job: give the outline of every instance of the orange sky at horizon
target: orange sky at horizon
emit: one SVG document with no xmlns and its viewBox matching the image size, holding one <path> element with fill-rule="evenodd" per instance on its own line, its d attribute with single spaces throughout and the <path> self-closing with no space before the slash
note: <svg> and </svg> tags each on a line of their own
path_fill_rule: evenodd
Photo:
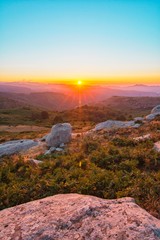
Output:
<svg viewBox="0 0 160 240">
<path fill-rule="evenodd" d="M 18 76 L 20 77 L 12 76 L 1 76 L 0 78 L 0 82 L 25 82 L 42 83 L 46 84 L 48 83 L 59 84 L 76 85 L 78 81 L 82 81 L 82 84 L 85 85 L 89 84 L 93 85 L 102 84 L 107 84 L 105 85 L 111 84 L 116 85 L 116 84 L 120 85 L 133 84 L 160 84 L 160 73 L 159 75 L 157 74 L 158 75 L 146 76 L 126 76 L 106 77 L 101 78 L 103 77 L 97 78 L 99 77 L 93 78 L 83 78 L 79 77 L 71 78 L 62 78 L 42 77 L 31 77 L 33 76 L 28 77 Z"/>
<path fill-rule="evenodd" d="M 0 82 L 32 82 L 75 85 L 78 80 L 83 82 L 83 84 L 93 85 L 106 84 L 112 85 L 147 84 L 160 84 L 160 47 L 159 49 L 160 35 L 159 27 L 160 19 L 160 1 L 146 0 L 138 1 L 132 0 L 128 1 L 120 0 L 102 1 L 104 0 L 84 1 L 81 0 L 73 1 L 64 0 L 54 1 L 31 0 L 33 1 L 1 0 L 0 3 L 0 75 Z"/>
</svg>

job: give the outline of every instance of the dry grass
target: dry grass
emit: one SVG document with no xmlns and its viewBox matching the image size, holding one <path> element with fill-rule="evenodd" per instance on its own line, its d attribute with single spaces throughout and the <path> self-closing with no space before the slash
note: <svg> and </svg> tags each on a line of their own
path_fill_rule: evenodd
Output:
<svg viewBox="0 0 160 240">
<path fill-rule="evenodd" d="M 19 125 L 15 126 L 1 125 L 0 128 L 0 132 L 4 132 L 2 131 L 9 132 L 15 132 L 19 133 L 24 132 L 29 132 L 34 131 L 32 132 L 39 131 L 46 131 L 50 129 L 47 129 L 49 128 L 36 126 L 32 125 L 34 126 L 30 125 L 32 126 L 26 125 Z"/>
</svg>

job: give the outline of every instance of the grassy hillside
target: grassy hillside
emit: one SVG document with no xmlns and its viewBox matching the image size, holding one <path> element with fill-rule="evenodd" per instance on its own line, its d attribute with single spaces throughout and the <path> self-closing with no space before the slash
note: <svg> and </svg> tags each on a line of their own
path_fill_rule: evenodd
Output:
<svg viewBox="0 0 160 240">
<path fill-rule="evenodd" d="M 135 116 L 141 116 L 149 113 L 152 108 L 159 103 L 159 98 L 147 98 L 147 102 L 142 98 L 122 98 L 116 97 L 111 99 L 109 105 L 88 106 L 86 105 L 81 108 L 76 108 L 72 110 L 58 112 L 56 111 L 44 111 L 43 109 L 30 107 L 22 107 L 10 109 L 0 109 L 0 124 L 13 125 L 25 124 L 29 126 L 38 126 L 49 127 L 48 129 L 25 132 L 1 132 L 0 137 L 0 142 L 16 139 L 41 137 L 47 133 L 53 124 L 61 122 L 70 122 L 73 126 L 73 131 L 80 133 L 66 148 L 64 153 L 58 153 L 46 156 L 42 155 L 37 156 L 37 159 L 42 160 L 42 164 L 34 168 L 20 156 L 13 156 L 4 158 L 1 162 L 0 173 L 0 196 L 1 194 L 0 205 L 1 209 L 19 204 L 25 202 L 59 193 L 66 193 L 75 192 L 85 194 L 89 194 L 105 198 L 116 198 L 126 196 L 130 196 L 135 198 L 138 204 L 155 216 L 160 218 L 160 153 L 155 152 L 153 148 L 154 142 L 159 141 L 160 137 L 160 123 L 159 118 L 150 123 L 146 123 L 138 129 L 121 129 L 117 131 L 113 130 L 108 132 L 102 131 L 88 138 L 84 137 L 81 133 L 91 128 L 97 123 L 108 119 L 123 120 L 128 120 Z M 133 138 L 149 133 L 151 134 L 151 139 L 143 142 L 135 142 Z"/>
<path fill-rule="evenodd" d="M 4 96 L 0 93 L 0 125 L 6 124 L 11 125 L 25 124 L 30 125 L 48 126 L 49 127 L 56 123 L 61 122 L 70 122 L 74 128 L 83 127 L 87 125 L 91 126 L 99 122 L 105 121 L 109 119 L 120 120 L 130 120 L 138 116 L 144 116 L 150 113 L 151 109 L 160 103 L 160 97 L 114 97 L 110 98 L 105 101 L 92 105 L 85 105 L 80 108 L 75 107 L 77 102 L 71 102 L 69 98 L 66 101 L 63 94 L 41 93 L 29 94 L 31 95 L 23 94 L 9 94 L 8 97 L 10 98 L 6 98 L 6 93 Z M 49 116 L 46 118 L 41 117 L 41 113 L 46 110 Z M 64 110 L 62 109 L 67 105 L 69 109 L 70 107 L 74 105 L 74 109 Z M 47 109 L 58 109 L 58 111 L 52 111 Z M 15 99 L 11 99 L 12 95 Z"/>
<path fill-rule="evenodd" d="M 15 126 L 20 124 L 23 125 L 34 125 L 46 127 L 50 127 L 54 124 L 61 122 L 70 122 L 73 126 L 74 129 L 82 128 L 86 126 L 91 127 L 97 123 L 108 120 L 108 119 L 121 120 L 126 120 L 131 119 L 130 113 L 119 111 L 119 109 L 113 109 L 109 107 L 99 106 L 89 106 L 85 105 L 83 107 L 65 111 L 44 111 L 43 109 L 31 107 L 21 107 L 9 109 L 0 109 L 0 125 L 13 125 Z M 43 114 L 47 114 L 44 117 Z"/>
<path fill-rule="evenodd" d="M 140 116 L 144 116 L 150 113 L 151 109 L 155 106 L 160 103 L 160 98 L 141 97 L 136 98 L 130 97 L 114 97 L 107 100 L 96 105 L 92 106 L 85 105 L 80 108 L 76 108 L 71 110 L 61 111 L 54 111 L 44 110 L 43 108 L 31 107 L 26 106 L 14 108 L 0 109 L 0 125 L 10 125 L 15 126 L 20 125 L 39 126 L 51 128 L 52 125 L 61 122 L 71 122 L 74 131 L 85 131 L 92 128 L 96 124 L 110 119 L 117 120 L 131 120 L 135 117 Z M 2 132 L 0 127 L 1 135 L 1 139 L 10 139 L 10 133 L 7 134 Z"/>
<path fill-rule="evenodd" d="M 150 112 L 153 107 L 160 104 L 160 97 L 124 97 L 114 96 L 116 97 L 112 97 L 98 104 L 99 105 L 112 108 L 113 109 L 119 109 L 119 111 L 125 112 L 129 114 L 133 114 L 133 116 L 137 115 L 144 116 Z"/>
<path fill-rule="evenodd" d="M 44 111 L 36 108 L 30 107 L 18 107 L 18 108 L 0 109 L 0 125 L 15 125 L 22 124 L 31 125 L 35 124 L 39 125 L 43 125 L 45 119 L 42 118 L 40 113 Z"/>
<path fill-rule="evenodd" d="M 56 153 L 48 156 L 42 155 L 37 156 L 37 159 L 44 161 L 41 165 L 34 167 L 27 162 L 24 162 L 22 157 L 15 156 L 7 157 L 1 162 L 0 175 L 0 193 L 1 197 L 0 204 L 1 209 L 23 203 L 29 201 L 60 193 L 76 193 L 87 194 L 109 199 L 129 196 L 135 198 L 137 203 L 156 217 L 160 218 L 160 153 L 155 152 L 152 144 L 160 138 L 160 121 L 158 120 L 147 124 L 138 129 L 121 129 L 118 131 L 100 132 L 94 136 L 84 138 L 79 135 L 67 146 L 64 153 Z M 133 141 L 133 137 L 151 133 L 151 139 L 140 142 Z"/>
<path fill-rule="evenodd" d="M 2 93 L 1 91 L 0 96 L 0 109 L 4 109 L 20 107 L 34 107 L 43 109 L 48 110 L 57 110 L 61 111 L 61 110 L 74 108 L 78 104 L 78 100 L 72 101 L 74 100 L 70 97 L 61 93 L 46 92 L 40 93 L 31 93 L 27 94 L 21 93 Z"/>
</svg>

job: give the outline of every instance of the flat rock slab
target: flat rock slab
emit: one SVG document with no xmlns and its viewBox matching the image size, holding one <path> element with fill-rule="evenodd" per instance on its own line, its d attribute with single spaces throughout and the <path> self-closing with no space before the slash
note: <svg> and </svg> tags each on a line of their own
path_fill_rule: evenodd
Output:
<svg viewBox="0 0 160 240">
<path fill-rule="evenodd" d="M 150 114 L 145 117 L 145 120 L 150 121 L 154 120 L 156 117 L 160 115 L 160 112 L 156 113 Z"/>
<path fill-rule="evenodd" d="M 159 113 L 160 115 L 160 105 L 158 105 L 152 109 L 151 114 Z"/>
<path fill-rule="evenodd" d="M 113 129 L 124 128 L 131 127 L 135 128 L 140 126 L 140 124 L 137 124 L 133 121 L 123 121 L 111 120 L 107 120 L 107 121 L 97 124 L 93 130 L 96 131 L 102 130 L 104 129 L 108 130 Z"/>
<path fill-rule="evenodd" d="M 16 140 L 10 141 L 0 144 L 0 157 L 7 155 L 10 155 L 25 151 L 29 149 L 34 146 L 38 145 L 38 142 L 33 140 L 24 139 L 22 140 Z"/>
<path fill-rule="evenodd" d="M 13 240 L 17 239 L 28 240 L 70 240 L 74 239 L 87 240 L 159 240 L 160 236 L 160 220 L 155 218 L 135 204 L 134 200 L 131 198 L 125 198 L 114 200 L 106 200 L 95 197 L 76 194 L 61 194 L 34 201 L 7 209 L 0 211 L 0 239 L 7 240 Z"/>
</svg>

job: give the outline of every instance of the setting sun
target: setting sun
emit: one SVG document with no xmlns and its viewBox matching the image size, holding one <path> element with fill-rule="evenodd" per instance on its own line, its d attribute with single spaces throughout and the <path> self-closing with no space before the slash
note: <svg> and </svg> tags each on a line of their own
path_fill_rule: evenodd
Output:
<svg viewBox="0 0 160 240">
<path fill-rule="evenodd" d="M 77 85 L 80 85 L 78 86 L 82 85 L 82 81 L 80 80 L 78 80 L 77 83 Z"/>
</svg>

